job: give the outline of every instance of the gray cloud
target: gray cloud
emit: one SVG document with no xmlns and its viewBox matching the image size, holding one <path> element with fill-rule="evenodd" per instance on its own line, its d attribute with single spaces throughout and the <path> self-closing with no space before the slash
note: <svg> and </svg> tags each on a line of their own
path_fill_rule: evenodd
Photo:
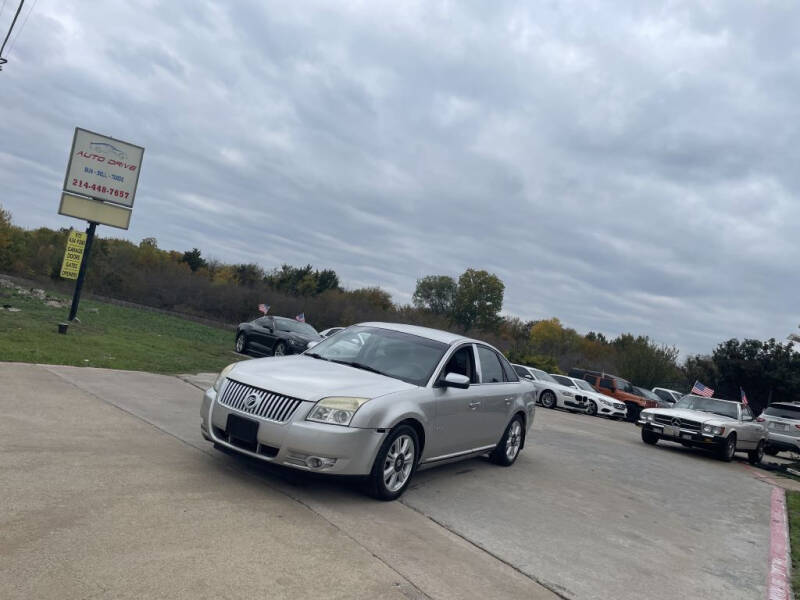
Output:
<svg viewBox="0 0 800 600">
<path fill-rule="evenodd" d="M 580 331 L 639 332 L 688 352 L 707 351 L 728 336 L 783 337 L 800 322 L 794 258 L 798 253 L 798 94 L 800 75 L 795 29 L 800 10 L 794 3 L 717 2 L 552 2 L 534 7 L 508 3 L 376 3 L 150 2 L 143 5 L 39 2 L 0 77 L 0 185 L 3 204 L 26 226 L 74 224 L 54 214 L 73 127 L 79 125 L 147 147 L 130 238 L 157 237 L 162 248 L 202 248 L 206 254 L 230 261 L 257 262 L 268 268 L 284 262 L 335 268 L 348 286 L 381 285 L 401 303 L 409 300 L 416 278 L 435 273 L 457 275 L 469 266 L 493 270 L 507 283 L 505 311 L 527 319 L 557 316 Z"/>
</svg>

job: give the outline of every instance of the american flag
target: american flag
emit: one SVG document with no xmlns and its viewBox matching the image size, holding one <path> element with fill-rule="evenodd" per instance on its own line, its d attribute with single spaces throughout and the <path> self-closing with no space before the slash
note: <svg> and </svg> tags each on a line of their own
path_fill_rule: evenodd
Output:
<svg viewBox="0 0 800 600">
<path fill-rule="evenodd" d="M 266 315 L 270 307 L 269 305 L 266 305 L 262 303 L 258 305 L 258 310 L 262 313 Z"/>
<path fill-rule="evenodd" d="M 305 318 L 304 313 L 299 313 L 301 314 L 296 315 L 295 319 L 300 322 L 305 322 Z"/>
<path fill-rule="evenodd" d="M 741 404 L 744 406 L 748 406 L 749 404 L 745 393 L 743 389 L 743 388 L 740 387 L 741 399 Z"/>
<path fill-rule="evenodd" d="M 706 397 L 712 397 L 714 392 L 713 389 L 704 385 L 698 381 L 696 381 L 691 391 L 692 394 L 694 394 Z"/>
</svg>

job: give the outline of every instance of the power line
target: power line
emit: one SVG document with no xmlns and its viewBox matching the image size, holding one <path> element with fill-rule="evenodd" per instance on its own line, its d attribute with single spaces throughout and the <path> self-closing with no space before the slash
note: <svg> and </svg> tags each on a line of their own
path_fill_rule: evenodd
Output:
<svg viewBox="0 0 800 600">
<path fill-rule="evenodd" d="M 30 9 L 27 13 L 22 23 L 11 41 L 8 51 L 6 56 L 10 55 L 11 52 L 15 46 L 17 40 L 20 36 L 25 27 L 27 22 L 35 8 L 36 4 L 39 0 L 33 0 L 33 2 Z"/>
<path fill-rule="evenodd" d="M 0 47 L 0 69 L 2 69 L 2 65 L 6 63 L 7 59 L 2 58 L 3 51 L 13 29 L 21 10 L 25 0 L 20 0 L 18 7 L 2 45 Z"/>
</svg>

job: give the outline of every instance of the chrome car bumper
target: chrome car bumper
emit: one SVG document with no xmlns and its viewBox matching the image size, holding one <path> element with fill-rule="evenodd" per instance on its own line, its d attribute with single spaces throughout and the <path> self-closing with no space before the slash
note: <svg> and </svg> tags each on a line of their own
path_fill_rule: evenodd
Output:
<svg viewBox="0 0 800 600">
<path fill-rule="evenodd" d="M 280 423 L 259 418 L 223 405 L 216 401 L 216 392 L 211 388 L 204 393 L 201 411 L 201 432 L 204 438 L 222 447 L 263 461 L 308 471 L 340 475 L 368 475 L 381 444 L 385 437 L 385 431 L 373 429 L 363 429 L 311 422 L 304 419 L 314 403 L 304 401 L 287 422 Z M 231 413 L 258 423 L 257 446 L 253 448 L 244 448 L 227 435 L 228 417 Z M 336 459 L 332 465 L 325 460 Z"/>
<path fill-rule="evenodd" d="M 727 441 L 725 437 L 704 433 L 694 430 L 663 425 L 658 423 L 653 423 L 640 419 L 635 423 L 640 427 L 652 431 L 660 436 L 663 440 L 687 443 L 700 446 L 709 446 L 721 444 Z"/>
</svg>

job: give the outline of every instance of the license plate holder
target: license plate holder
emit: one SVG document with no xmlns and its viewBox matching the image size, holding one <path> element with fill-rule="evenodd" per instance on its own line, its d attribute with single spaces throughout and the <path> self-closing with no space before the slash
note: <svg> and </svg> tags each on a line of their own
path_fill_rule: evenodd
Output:
<svg viewBox="0 0 800 600">
<path fill-rule="evenodd" d="M 692 435 L 688 433 L 681 433 L 680 436 L 681 439 L 685 439 L 690 440 L 692 439 Z"/>
<path fill-rule="evenodd" d="M 254 449 L 257 444 L 257 435 L 259 426 L 258 422 L 253 420 L 244 418 L 233 414 L 229 414 L 227 422 L 226 431 L 229 437 L 233 440 L 237 440 L 241 445 L 252 446 Z"/>
</svg>

